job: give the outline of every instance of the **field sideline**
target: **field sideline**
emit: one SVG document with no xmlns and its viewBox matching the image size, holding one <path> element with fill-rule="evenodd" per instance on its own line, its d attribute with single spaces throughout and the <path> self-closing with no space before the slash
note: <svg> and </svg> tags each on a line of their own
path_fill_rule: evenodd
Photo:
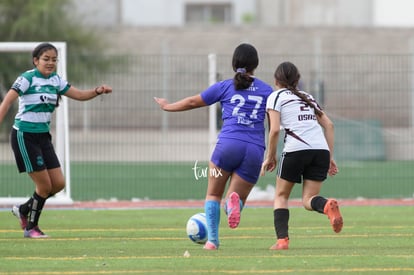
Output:
<svg viewBox="0 0 414 275">
<path fill-rule="evenodd" d="M 68 205 L 46 205 L 46 208 L 55 208 L 59 209 L 63 208 L 74 209 L 130 209 L 161 208 L 201 208 L 205 205 L 203 200 L 142 200 L 138 201 L 81 201 Z M 407 198 L 405 199 L 337 199 L 341 206 L 414 206 L 414 198 Z M 247 201 L 246 207 L 273 207 L 273 201 L 267 200 L 256 200 L 252 201 Z M 289 202 L 290 207 L 302 207 L 301 201 L 297 199 L 294 199 Z M 11 208 L 11 205 L 0 205 L 0 208 Z"/>
<path fill-rule="evenodd" d="M 150 200 L 128 201 L 123 201 L 111 200 L 105 201 L 76 201 L 72 204 L 46 204 L 45 209 L 134 209 L 181 208 L 201 208 L 205 205 L 203 200 Z M 337 199 L 341 207 L 347 206 L 414 206 L 414 198 L 406 198 L 404 199 Z M 246 207 L 256 207 L 273 208 L 273 201 L 267 200 L 255 200 L 251 201 L 247 201 Z M 302 207 L 302 202 L 298 199 L 293 199 L 289 203 L 290 207 Z M 11 209 L 12 205 L 0 205 L 0 211 Z"/>
</svg>

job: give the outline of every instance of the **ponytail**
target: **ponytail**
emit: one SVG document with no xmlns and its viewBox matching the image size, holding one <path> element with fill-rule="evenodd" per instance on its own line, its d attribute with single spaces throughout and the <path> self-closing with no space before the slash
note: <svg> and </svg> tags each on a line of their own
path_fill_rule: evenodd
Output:
<svg viewBox="0 0 414 275">
<path fill-rule="evenodd" d="M 286 88 L 301 99 L 306 102 L 307 105 L 314 109 L 316 115 L 320 117 L 323 113 L 317 106 L 316 102 L 312 102 L 306 94 L 300 92 L 297 88 L 300 78 L 300 74 L 297 68 L 293 63 L 287 62 L 282 62 L 277 68 L 274 74 L 276 81 L 282 86 Z"/>
<path fill-rule="evenodd" d="M 236 73 L 233 79 L 233 82 L 236 90 L 243 90 L 249 88 L 254 79 L 250 76 L 247 74 L 246 69 L 242 68 L 237 68 L 236 71 Z"/>
<path fill-rule="evenodd" d="M 236 48 L 233 54 L 232 62 L 232 66 L 235 73 L 236 73 L 233 79 L 233 82 L 236 90 L 243 90 L 249 88 L 254 80 L 254 79 L 251 75 L 257 67 L 259 63 L 259 60 L 257 50 L 251 44 L 242 43 Z"/>
<path fill-rule="evenodd" d="M 306 102 L 307 105 L 314 109 L 316 115 L 320 117 L 323 113 L 320 109 L 316 107 L 316 102 L 312 102 L 307 96 L 306 94 L 299 92 L 297 88 L 292 86 L 293 87 L 287 87 L 290 91 L 301 99 Z"/>
</svg>

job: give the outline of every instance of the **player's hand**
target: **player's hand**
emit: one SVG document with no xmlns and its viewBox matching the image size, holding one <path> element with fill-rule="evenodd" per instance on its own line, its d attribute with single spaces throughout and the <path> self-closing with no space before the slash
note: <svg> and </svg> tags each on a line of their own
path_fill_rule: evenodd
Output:
<svg viewBox="0 0 414 275">
<path fill-rule="evenodd" d="M 264 176 L 266 171 L 272 172 L 276 167 L 276 158 L 272 158 L 268 159 L 265 159 L 263 163 L 262 162 L 262 166 L 260 174 L 262 176 Z"/>
<path fill-rule="evenodd" d="M 170 103 L 164 98 L 160 98 L 154 97 L 154 100 L 159 104 L 160 108 L 164 110 L 164 107 L 168 104 Z"/>
<path fill-rule="evenodd" d="M 336 163 L 334 159 L 331 159 L 330 162 L 330 166 L 328 171 L 328 175 L 333 176 L 335 176 L 339 171 L 339 170 Z"/>
<path fill-rule="evenodd" d="M 98 94 L 105 94 L 112 93 L 112 87 L 111 87 L 107 85 L 103 84 L 104 85 L 101 85 L 97 87 L 96 86 L 95 92 Z"/>
</svg>

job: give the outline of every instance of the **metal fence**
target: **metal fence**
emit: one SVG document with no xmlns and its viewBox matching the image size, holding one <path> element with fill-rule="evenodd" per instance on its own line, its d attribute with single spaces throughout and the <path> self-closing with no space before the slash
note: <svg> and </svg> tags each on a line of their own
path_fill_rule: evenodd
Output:
<svg viewBox="0 0 414 275">
<path fill-rule="evenodd" d="M 95 83 L 71 83 L 77 87 L 84 88 L 101 83 L 107 83 L 114 88 L 113 94 L 85 102 L 69 101 L 70 155 L 71 163 L 80 163 L 85 171 L 74 175 L 76 179 L 72 188 L 75 199 L 121 198 L 126 199 L 147 197 L 151 199 L 168 198 L 182 199 L 180 190 L 166 192 L 161 186 L 175 177 L 181 179 L 173 173 L 175 165 L 187 167 L 187 181 L 194 181 L 193 167 L 195 162 L 207 162 L 209 158 L 208 119 L 208 109 L 204 108 L 180 113 L 167 113 L 160 110 L 153 97 L 165 97 L 172 101 L 202 92 L 208 85 L 208 57 L 203 55 L 148 55 L 144 56 L 112 57 L 124 60 L 124 64 L 104 74 L 90 74 Z M 394 164 L 401 161 L 410 164 L 414 157 L 413 123 L 414 83 L 414 56 L 408 55 L 300 55 L 281 55 L 261 56 L 256 76 L 273 85 L 273 72 L 280 62 L 288 60 L 296 64 L 301 72 L 301 87 L 316 97 L 336 124 L 336 157 L 343 165 L 358 162 L 358 168 L 373 162 L 379 164 L 372 169 L 382 169 L 384 163 Z M 129 195 L 117 195 L 117 186 L 122 180 L 113 183 L 113 189 L 104 194 L 93 190 L 77 192 L 76 187 L 92 181 L 103 181 L 101 173 L 88 168 L 87 163 L 106 163 L 115 175 L 118 168 L 115 163 L 161 163 L 171 168 L 170 173 L 160 178 L 156 166 L 143 181 L 128 187 Z M 398 170 L 389 175 L 381 175 L 381 181 L 393 180 L 396 188 L 391 194 L 384 186 L 383 193 L 392 197 L 412 197 L 414 192 L 409 183 L 412 175 Z M 19 188 L 15 182 L 27 181 L 10 169 L 1 175 L 3 184 L 3 196 L 29 192 Z M 217 80 L 233 77 L 230 55 L 218 55 L 217 60 Z M 358 178 L 352 169 L 349 174 L 341 174 L 341 181 L 357 184 L 378 180 L 362 174 Z M 3 164 L 14 163 L 9 145 L 2 142 L 1 158 Z M 369 197 L 369 191 L 359 192 L 357 187 L 347 197 Z M 151 195 L 139 193 L 142 185 L 154 185 Z M 189 198 L 203 198 L 203 191 Z M 69 63 L 72 70 L 76 70 L 77 64 Z"/>
<path fill-rule="evenodd" d="M 279 63 L 286 60 L 292 61 L 299 67 L 302 76 L 301 87 L 314 95 L 332 118 L 340 125 L 344 124 L 352 138 L 344 137 L 365 144 L 373 137 L 373 142 L 380 142 L 383 152 L 378 155 L 386 159 L 397 160 L 414 158 L 411 143 L 407 138 L 411 135 L 413 120 L 414 88 L 413 57 L 409 55 L 394 55 L 390 56 L 378 55 L 318 56 L 307 55 L 299 56 L 290 55 L 286 56 L 276 55 L 272 56 L 262 56 L 255 75 L 273 85 L 273 72 Z M 208 61 L 207 56 L 180 55 L 182 56 L 129 56 L 122 72 L 111 72 L 106 75 L 95 76 L 99 81 L 111 84 L 114 88 L 113 95 L 90 102 L 70 102 L 70 127 L 72 131 L 85 133 L 97 130 L 116 130 L 122 132 L 138 131 L 142 134 L 146 131 L 206 130 L 208 126 L 208 112 L 207 108 L 174 114 L 161 112 L 153 100 L 153 96 L 166 97 L 172 101 L 201 92 L 208 86 Z M 217 79 L 231 78 L 233 74 L 231 67 L 231 56 L 217 56 Z M 352 137 L 352 127 L 357 133 Z M 360 137 L 363 131 L 368 135 Z M 358 145 L 353 142 L 354 148 Z M 359 148 L 355 153 L 360 152 Z"/>
</svg>

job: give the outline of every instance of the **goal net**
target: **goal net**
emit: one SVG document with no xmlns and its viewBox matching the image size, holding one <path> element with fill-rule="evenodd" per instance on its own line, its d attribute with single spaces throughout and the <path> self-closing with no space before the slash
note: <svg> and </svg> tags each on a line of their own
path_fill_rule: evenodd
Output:
<svg viewBox="0 0 414 275">
<path fill-rule="evenodd" d="M 48 204 L 70 204 L 74 202 L 71 198 L 70 185 L 71 187 L 70 178 L 69 137 L 68 126 L 69 128 L 68 115 L 68 103 L 66 97 L 62 97 L 62 101 L 60 107 L 56 109 L 56 137 L 55 142 L 56 152 L 61 163 L 66 182 L 66 188 L 54 196 L 48 199 Z M 0 52 L 8 52 L 12 53 L 25 52 L 31 52 L 36 46 L 43 42 L 0 42 Z M 63 78 L 67 79 L 67 51 L 66 42 L 51 42 L 58 50 L 59 61 L 57 65 L 57 73 Z M 0 204 L 6 205 L 13 204 L 19 204 L 24 202 L 28 199 L 25 197 L 4 197 L 4 194 L 0 194 Z"/>
</svg>

